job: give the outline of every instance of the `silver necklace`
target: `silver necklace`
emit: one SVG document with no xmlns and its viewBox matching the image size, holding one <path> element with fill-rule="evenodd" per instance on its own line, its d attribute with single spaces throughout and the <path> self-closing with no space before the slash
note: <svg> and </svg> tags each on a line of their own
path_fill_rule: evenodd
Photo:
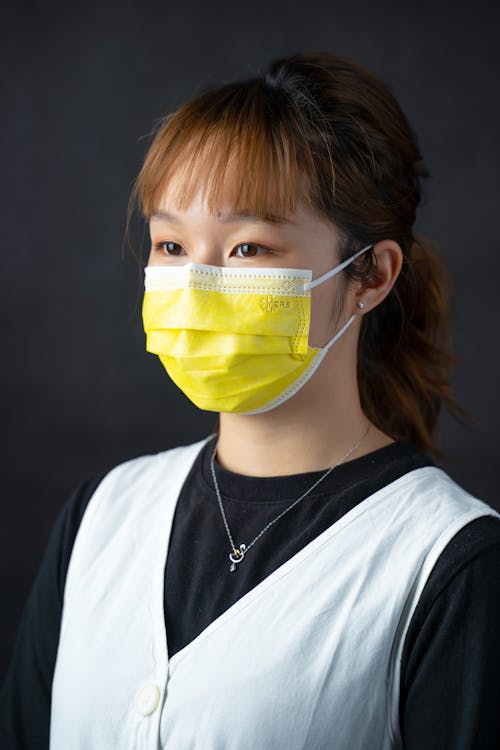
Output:
<svg viewBox="0 0 500 750">
<path fill-rule="evenodd" d="M 349 457 L 359 446 L 368 433 L 371 427 L 370 423 L 362 436 L 347 452 L 338 462 L 326 470 L 309 488 L 262 529 L 257 535 L 248 545 L 241 544 L 237 548 L 231 534 L 223 506 L 220 491 L 215 472 L 215 457 L 217 445 L 215 446 L 210 460 L 210 465 L 214 486 L 223 520 L 232 551 L 228 556 L 231 562 L 230 571 L 233 572 L 236 570 L 236 565 L 242 562 L 248 552 L 267 530 L 294 507 L 309 494 L 338 466 L 349 458 Z"/>
</svg>

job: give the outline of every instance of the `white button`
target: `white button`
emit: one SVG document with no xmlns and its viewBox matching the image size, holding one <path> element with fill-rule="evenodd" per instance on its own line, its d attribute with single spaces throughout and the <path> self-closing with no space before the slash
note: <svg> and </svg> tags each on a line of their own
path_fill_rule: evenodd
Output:
<svg viewBox="0 0 500 750">
<path fill-rule="evenodd" d="M 137 693 L 135 701 L 136 710 L 143 716 L 147 716 L 153 713 L 159 704 L 160 696 L 160 689 L 155 685 L 149 685 L 144 687 Z"/>
</svg>

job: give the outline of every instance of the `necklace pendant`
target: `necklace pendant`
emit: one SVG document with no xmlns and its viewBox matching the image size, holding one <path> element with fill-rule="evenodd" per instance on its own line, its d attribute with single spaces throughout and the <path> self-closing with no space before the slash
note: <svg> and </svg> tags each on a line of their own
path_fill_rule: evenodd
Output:
<svg viewBox="0 0 500 750">
<path fill-rule="evenodd" d="M 229 558 L 231 561 L 230 571 L 233 572 L 236 570 L 236 565 L 240 563 L 244 558 L 246 550 L 246 544 L 240 544 L 240 549 L 235 549 L 229 554 Z"/>
</svg>

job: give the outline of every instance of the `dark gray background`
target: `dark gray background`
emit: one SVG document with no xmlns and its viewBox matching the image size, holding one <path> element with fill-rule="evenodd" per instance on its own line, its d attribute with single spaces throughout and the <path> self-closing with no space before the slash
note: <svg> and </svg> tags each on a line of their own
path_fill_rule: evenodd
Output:
<svg viewBox="0 0 500 750">
<path fill-rule="evenodd" d="M 424 158 L 433 175 L 417 227 L 441 244 L 455 283 L 452 311 L 455 350 L 462 360 L 453 379 L 458 400 L 478 418 L 476 426 L 464 426 L 444 415 L 441 429 L 443 445 L 450 459 L 446 468 L 460 483 L 498 508 L 498 321 L 499 237 L 498 144 L 499 14 L 495 3 L 378 2 L 237 3 L 121 2 L 84 3 L 16 3 L 2 12 L 0 61 L 2 74 L 1 131 L 2 184 L 2 357 L 3 497 L 0 544 L 3 603 L 0 666 L 4 664 L 26 596 L 55 516 L 71 490 L 83 479 L 138 454 L 157 451 L 204 436 L 214 423 L 214 415 L 199 413 L 169 381 L 157 359 L 145 353 L 140 316 L 141 278 L 134 260 L 122 251 L 127 199 L 155 120 L 207 85 L 250 75 L 272 57 L 310 49 L 337 51 L 364 63 L 389 82 L 418 135 Z"/>
</svg>

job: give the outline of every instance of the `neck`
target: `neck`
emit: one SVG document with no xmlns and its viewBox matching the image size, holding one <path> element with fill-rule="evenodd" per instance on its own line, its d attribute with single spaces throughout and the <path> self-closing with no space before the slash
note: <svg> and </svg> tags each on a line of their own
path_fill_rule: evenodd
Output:
<svg viewBox="0 0 500 750">
<path fill-rule="evenodd" d="M 236 473 L 252 476 L 273 476 L 297 474 L 326 469 L 339 461 L 363 437 L 360 444 L 348 458 L 353 459 L 391 443 L 392 439 L 371 424 L 368 434 L 364 435 L 370 423 L 361 408 L 357 391 L 348 398 L 331 399 L 328 403 L 321 399 L 311 399 L 307 386 L 288 402 L 271 411 L 256 415 L 221 414 L 217 456 L 219 463 L 225 468 Z"/>
</svg>

